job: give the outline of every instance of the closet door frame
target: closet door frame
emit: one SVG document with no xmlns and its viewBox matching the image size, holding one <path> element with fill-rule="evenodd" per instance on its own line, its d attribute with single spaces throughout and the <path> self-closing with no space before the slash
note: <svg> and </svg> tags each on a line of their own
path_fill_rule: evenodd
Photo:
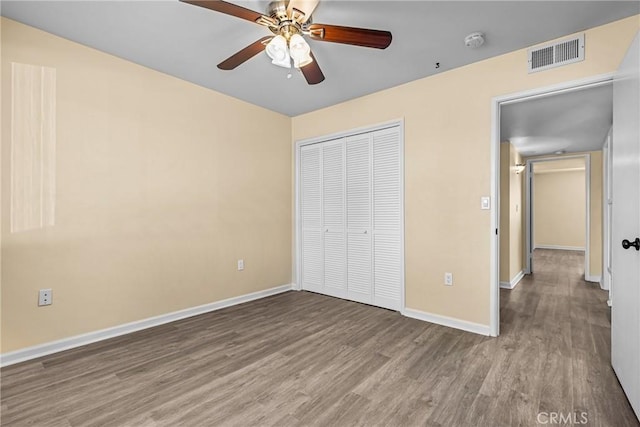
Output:
<svg viewBox="0 0 640 427">
<path fill-rule="evenodd" d="M 400 193 L 401 213 L 401 231 L 400 235 L 401 241 L 401 291 L 400 312 L 403 314 L 406 308 L 405 296 L 406 292 L 405 273 L 406 268 L 405 261 L 405 216 L 404 193 L 405 189 L 404 174 L 404 118 L 374 125 L 352 129 L 331 134 L 299 140 L 295 142 L 295 186 L 294 190 L 295 202 L 295 220 L 294 257 L 293 276 L 296 282 L 291 286 L 295 290 L 302 290 L 301 283 L 301 244 L 302 230 L 300 194 L 300 148 L 306 145 L 316 144 L 349 136 L 386 129 L 394 127 L 398 127 L 400 142 L 399 146 L 400 154 L 400 181 L 401 189 Z"/>
</svg>

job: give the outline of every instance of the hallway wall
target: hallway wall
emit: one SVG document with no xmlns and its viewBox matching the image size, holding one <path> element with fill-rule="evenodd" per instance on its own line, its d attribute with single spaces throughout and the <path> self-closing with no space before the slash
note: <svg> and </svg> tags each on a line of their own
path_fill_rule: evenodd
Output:
<svg viewBox="0 0 640 427">
<path fill-rule="evenodd" d="M 500 144 L 501 151 L 500 178 L 500 283 L 509 283 L 520 275 L 524 267 L 524 258 L 523 254 L 524 246 L 524 217 L 523 213 L 524 199 L 523 184 L 524 172 L 517 173 L 515 165 L 523 163 L 522 157 L 513 145 L 507 141 Z"/>
<path fill-rule="evenodd" d="M 585 250 L 586 228 L 585 174 L 584 170 L 535 172 L 533 199 L 534 216 L 534 248 L 555 249 Z"/>
</svg>

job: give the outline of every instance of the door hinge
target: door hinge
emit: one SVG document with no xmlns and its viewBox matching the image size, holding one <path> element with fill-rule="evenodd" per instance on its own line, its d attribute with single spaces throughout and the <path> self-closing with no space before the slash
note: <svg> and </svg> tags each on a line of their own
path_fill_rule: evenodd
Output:
<svg viewBox="0 0 640 427">
<path fill-rule="evenodd" d="M 498 235 L 498 228 L 495 229 L 495 234 Z"/>
</svg>

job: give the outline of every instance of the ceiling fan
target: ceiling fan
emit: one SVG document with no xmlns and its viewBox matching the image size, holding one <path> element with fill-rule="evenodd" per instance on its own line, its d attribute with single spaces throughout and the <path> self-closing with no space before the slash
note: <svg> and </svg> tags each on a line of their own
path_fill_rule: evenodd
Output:
<svg viewBox="0 0 640 427">
<path fill-rule="evenodd" d="M 312 23 L 311 16 L 320 0 L 278 0 L 270 2 L 266 15 L 222 0 L 182 0 L 180 1 L 230 15 L 267 27 L 274 34 L 262 38 L 242 49 L 219 64 L 218 68 L 225 70 L 232 70 L 264 50 L 272 60 L 273 65 L 290 68 L 292 61 L 294 67 L 301 71 L 309 85 L 321 83 L 325 78 L 304 36 L 308 36 L 314 40 L 345 44 L 373 48 L 384 49 L 390 45 L 392 38 L 391 32 L 386 31 Z"/>
</svg>

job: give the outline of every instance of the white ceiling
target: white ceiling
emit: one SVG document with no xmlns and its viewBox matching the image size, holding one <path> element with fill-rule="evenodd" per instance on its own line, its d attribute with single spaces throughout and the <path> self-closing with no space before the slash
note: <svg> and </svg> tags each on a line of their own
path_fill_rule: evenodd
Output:
<svg viewBox="0 0 640 427">
<path fill-rule="evenodd" d="M 612 83 L 601 86 L 509 104 L 501 108 L 501 141 L 509 140 L 523 157 L 550 154 L 560 150 L 574 152 L 600 150 L 603 146 L 612 121 L 613 112 Z"/>
<path fill-rule="evenodd" d="M 313 22 L 388 30 L 394 34 L 392 44 L 386 51 L 310 40 L 310 45 L 327 79 L 319 85 L 309 86 L 298 71 L 290 80 L 286 78 L 287 70 L 273 65 L 263 53 L 232 71 L 219 71 L 215 66 L 232 54 L 268 33 L 268 29 L 240 19 L 173 0 L 159 1 L 3 1 L 0 6 L 2 15 L 60 36 L 287 115 L 294 116 L 504 53 L 539 43 L 639 13 L 640 3 L 636 1 L 440 1 L 340 1 L 322 0 L 313 16 Z M 476 50 L 466 48 L 462 40 L 473 30 L 486 33 L 486 44 Z M 264 13 L 267 1 L 232 1 L 245 7 Z M 435 70 L 435 62 L 442 64 Z"/>
</svg>

